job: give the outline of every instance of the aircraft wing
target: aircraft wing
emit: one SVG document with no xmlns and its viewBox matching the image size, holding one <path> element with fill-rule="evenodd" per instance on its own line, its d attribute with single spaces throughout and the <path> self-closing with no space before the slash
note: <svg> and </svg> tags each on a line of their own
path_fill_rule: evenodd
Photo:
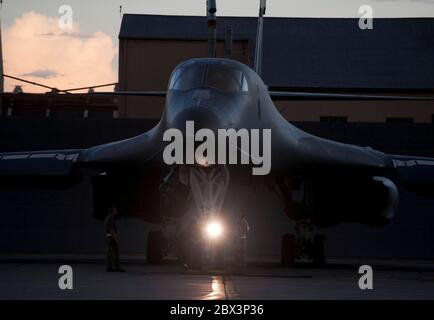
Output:
<svg viewBox="0 0 434 320">
<path fill-rule="evenodd" d="M 396 155 L 389 155 L 390 158 L 397 172 L 397 179 L 403 187 L 409 191 L 418 195 L 430 197 L 434 197 L 434 158 L 415 157 Z"/>
<path fill-rule="evenodd" d="M 304 155 L 302 158 L 303 166 L 307 167 L 309 172 L 325 173 L 342 172 L 353 174 L 360 173 L 375 176 L 382 176 L 389 177 L 410 192 L 417 195 L 427 197 L 434 197 L 434 158 L 418 157 L 386 154 L 373 149 L 369 147 L 363 147 L 341 143 L 308 135 L 298 140 L 300 150 Z"/>
<path fill-rule="evenodd" d="M 68 186 L 79 180 L 78 176 L 74 169 L 74 165 L 78 160 L 83 150 L 55 150 L 51 151 L 38 151 L 26 152 L 0 153 L 0 174 L 1 188 L 42 188 L 47 187 L 56 189 Z"/>
<path fill-rule="evenodd" d="M 80 169 L 91 169 L 101 172 L 120 169 L 125 170 L 131 168 L 136 165 L 141 165 L 149 161 L 162 149 L 158 136 L 152 134 L 156 131 L 155 128 L 144 134 L 129 139 L 95 146 L 87 149 L 63 150 L 0 153 L 0 188 L 5 189 L 17 188 L 22 189 L 45 188 L 54 189 L 68 187 L 73 185 L 81 180 Z"/>
</svg>

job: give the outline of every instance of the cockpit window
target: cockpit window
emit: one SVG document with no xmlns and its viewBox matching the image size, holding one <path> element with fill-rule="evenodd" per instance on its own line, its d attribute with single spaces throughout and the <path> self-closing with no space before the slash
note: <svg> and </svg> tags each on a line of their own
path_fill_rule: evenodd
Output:
<svg viewBox="0 0 434 320">
<path fill-rule="evenodd" d="M 208 86 L 213 87 L 226 92 L 230 92 L 245 91 L 247 83 L 243 73 L 239 70 L 216 65 L 207 67 L 206 80 L 205 84 Z"/>
<path fill-rule="evenodd" d="M 180 90 L 182 91 L 192 89 L 192 88 L 201 86 L 203 81 L 204 67 L 200 66 L 196 66 L 192 67 L 187 67 L 176 70 L 172 77 L 169 87 L 170 90 Z"/>
<path fill-rule="evenodd" d="M 175 71 L 171 79 L 169 86 L 169 90 L 181 90 L 183 91 L 203 86 L 212 87 L 225 92 L 247 92 L 249 91 L 247 80 L 242 71 L 237 69 L 228 67 L 223 65 L 191 65 L 186 67 L 182 67 Z"/>
</svg>

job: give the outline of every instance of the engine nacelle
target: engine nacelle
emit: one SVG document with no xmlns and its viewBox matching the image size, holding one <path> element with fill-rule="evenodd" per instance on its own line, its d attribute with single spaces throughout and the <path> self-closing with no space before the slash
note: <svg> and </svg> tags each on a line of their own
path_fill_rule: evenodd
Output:
<svg viewBox="0 0 434 320">
<path fill-rule="evenodd" d="M 353 179 L 346 178 L 339 178 L 323 179 L 310 182 L 305 191 L 305 198 L 303 205 L 306 210 L 309 214 L 314 224 L 323 227 L 329 227 L 341 223 L 358 223 L 370 226 L 384 226 L 393 218 L 397 209 L 399 201 L 399 194 L 398 189 L 392 181 L 384 177 L 375 177 L 363 178 L 358 177 Z"/>
</svg>

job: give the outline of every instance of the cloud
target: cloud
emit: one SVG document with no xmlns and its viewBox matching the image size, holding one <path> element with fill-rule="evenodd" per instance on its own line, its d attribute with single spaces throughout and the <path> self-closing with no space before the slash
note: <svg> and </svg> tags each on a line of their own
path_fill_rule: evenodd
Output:
<svg viewBox="0 0 434 320">
<path fill-rule="evenodd" d="M 3 37 L 4 73 L 9 75 L 16 76 L 25 76 L 27 80 L 41 82 L 45 85 L 62 89 L 73 87 L 80 87 L 117 82 L 116 70 L 114 70 L 113 61 L 117 55 L 117 50 L 110 35 L 100 32 L 96 32 L 88 36 L 81 35 L 77 24 L 70 30 L 66 31 L 59 28 L 58 23 L 58 18 L 46 16 L 35 12 L 28 12 L 15 20 L 13 24 L 4 30 Z M 45 92 L 46 89 L 20 83 L 15 80 L 5 79 L 5 91 L 12 91 L 16 84 L 23 85 L 24 92 Z"/>
<path fill-rule="evenodd" d="M 71 33 L 65 32 L 58 34 L 56 34 L 51 32 L 49 33 L 39 34 L 36 36 L 43 36 L 52 37 L 50 36 L 59 37 L 64 37 L 81 38 L 92 38 L 95 36 L 93 35 L 84 34 L 76 33 Z"/>
<path fill-rule="evenodd" d="M 42 78 L 47 79 L 57 77 L 62 75 L 55 71 L 51 70 L 36 70 L 31 72 L 19 75 L 22 77 L 31 77 Z"/>
</svg>

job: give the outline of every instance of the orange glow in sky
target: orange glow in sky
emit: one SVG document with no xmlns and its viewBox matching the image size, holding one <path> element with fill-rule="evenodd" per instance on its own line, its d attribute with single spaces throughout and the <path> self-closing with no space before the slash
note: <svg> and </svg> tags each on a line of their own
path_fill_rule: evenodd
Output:
<svg viewBox="0 0 434 320">
<path fill-rule="evenodd" d="M 85 35 L 80 34 L 79 24 L 75 24 L 71 30 L 61 29 L 58 24 L 58 17 L 51 17 L 33 12 L 28 12 L 15 20 L 13 24 L 3 30 L 3 45 L 4 73 L 61 89 L 80 87 L 117 82 L 117 73 L 112 62 L 117 56 L 117 45 L 114 44 L 111 36 L 101 32 Z M 24 92 L 46 92 L 46 89 L 22 83 L 15 80 L 5 79 L 5 92 L 12 91 L 15 85 L 22 85 Z M 112 90 L 113 86 L 101 90 Z"/>
</svg>

